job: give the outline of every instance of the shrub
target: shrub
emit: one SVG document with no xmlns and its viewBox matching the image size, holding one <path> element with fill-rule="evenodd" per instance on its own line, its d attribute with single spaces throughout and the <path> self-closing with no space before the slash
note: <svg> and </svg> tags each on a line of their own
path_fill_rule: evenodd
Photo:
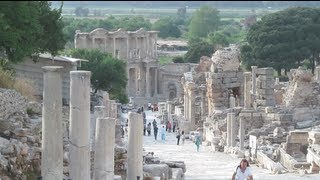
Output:
<svg viewBox="0 0 320 180">
<path fill-rule="evenodd" d="M 176 56 L 174 57 L 173 57 L 172 61 L 175 63 L 184 63 L 184 60 L 182 56 Z"/>
<path fill-rule="evenodd" d="M 0 88 L 7 88 L 9 89 L 13 87 L 14 82 L 12 74 L 12 72 L 8 70 L 6 70 L 1 67 L 0 68 Z"/>
<path fill-rule="evenodd" d="M 14 89 L 22 94 L 22 96 L 26 97 L 28 100 L 32 101 L 36 101 L 35 94 L 36 93 L 35 86 L 33 81 L 25 78 L 22 78 L 18 77 L 20 78 L 15 78 L 13 86 L 13 90 Z"/>
</svg>

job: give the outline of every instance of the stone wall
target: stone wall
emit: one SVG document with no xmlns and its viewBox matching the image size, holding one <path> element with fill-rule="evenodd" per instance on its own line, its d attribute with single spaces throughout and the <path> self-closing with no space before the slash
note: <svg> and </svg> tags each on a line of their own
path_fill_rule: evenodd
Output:
<svg viewBox="0 0 320 180">
<path fill-rule="evenodd" d="M 298 68 L 300 69 L 293 69 L 289 72 L 291 72 L 291 81 L 289 81 L 289 85 L 286 92 L 284 96 L 284 101 L 286 106 L 291 107 L 300 107 L 319 106 L 320 104 L 320 87 L 319 82 L 312 81 L 313 76 L 311 72 L 302 68 Z"/>
<path fill-rule="evenodd" d="M 65 103 L 67 103 L 70 98 L 70 76 L 69 72 L 73 70 L 76 70 L 78 64 L 74 64 L 70 62 L 65 61 L 53 60 L 49 57 L 40 57 L 39 61 L 35 63 L 31 60 L 33 59 L 27 57 L 24 61 L 20 63 L 13 66 L 16 72 L 16 76 L 29 79 L 35 83 L 36 95 L 41 96 L 42 98 L 43 92 L 43 71 L 42 67 L 45 66 L 63 66 L 62 73 L 62 86 L 63 90 L 62 91 L 62 96 L 64 100 L 65 98 Z"/>
</svg>

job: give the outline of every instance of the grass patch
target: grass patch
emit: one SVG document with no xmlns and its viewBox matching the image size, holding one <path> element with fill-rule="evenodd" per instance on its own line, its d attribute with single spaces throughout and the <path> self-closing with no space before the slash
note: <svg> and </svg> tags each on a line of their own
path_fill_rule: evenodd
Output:
<svg viewBox="0 0 320 180">
<path fill-rule="evenodd" d="M 8 70 L 4 70 L 4 69 L 0 67 L 0 88 L 11 89 L 13 89 L 20 93 L 21 93 L 21 95 L 25 97 L 31 101 L 35 101 L 36 100 L 35 95 L 35 91 L 36 93 L 34 86 L 35 88 L 34 82 L 28 79 L 24 78 L 18 78 L 20 77 L 14 78 L 13 73 L 12 71 Z"/>
<path fill-rule="evenodd" d="M 170 63 L 172 63 L 172 57 L 164 56 L 159 56 L 159 61 L 160 65 L 164 65 Z"/>
</svg>

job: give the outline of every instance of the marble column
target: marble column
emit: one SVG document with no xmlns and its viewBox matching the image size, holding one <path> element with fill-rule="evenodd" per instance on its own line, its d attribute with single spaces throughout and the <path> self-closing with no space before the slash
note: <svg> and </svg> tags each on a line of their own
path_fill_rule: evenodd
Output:
<svg viewBox="0 0 320 180">
<path fill-rule="evenodd" d="M 235 145 L 236 133 L 235 134 L 236 130 L 237 127 L 235 126 L 236 122 L 235 113 L 230 113 L 231 130 L 231 135 L 230 140 L 231 138 L 230 143 L 231 143 L 230 146 L 235 147 L 236 143 Z"/>
<path fill-rule="evenodd" d="M 252 70 L 252 93 L 255 97 L 256 93 L 256 76 L 257 66 L 251 66 Z"/>
<path fill-rule="evenodd" d="M 50 180 L 63 179 L 63 143 L 62 116 L 62 78 L 61 73 L 63 66 L 44 66 L 43 69 L 44 74 L 43 81 L 43 107 L 42 112 L 43 116 L 42 125 L 42 149 L 41 168 L 41 175 L 43 179 Z"/>
<path fill-rule="evenodd" d="M 158 95 L 158 73 L 157 68 L 154 68 L 155 76 L 155 90 L 154 94 L 157 95 Z"/>
<path fill-rule="evenodd" d="M 275 85 L 279 85 L 280 84 L 278 76 L 276 79 L 275 77 Z"/>
<path fill-rule="evenodd" d="M 190 122 L 190 128 L 191 130 L 195 130 L 196 125 L 195 116 L 195 110 L 194 106 L 195 102 L 195 98 L 194 91 L 195 85 L 193 82 L 188 84 L 189 94 L 189 105 L 188 109 Z"/>
<path fill-rule="evenodd" d="M 251 107 L 251 100 L 250 85 L 250 80 L 251 72 L 244 72 L 244 108 L 247 109 Z"/>
<path fill-rule="evenodd" d="M 231 146 L 231 113 L 227 113 L 227 143 L 226 141 L 227 146 Z"/>
<path fill-rule="evenodd" d="M 317 66 L 315 72 L 315 80 L 318 82 L 320 82 L 320 66 Z"/>
<path fill-rule="evenodd" d="M 91 136 L 90 141 L 91 147 L 90 151 L 95 149 L 95 144 L 96 128 L 96 119 L 101 118 L 105 118 L 106 116 L 106 107 L 104 106 L 95 106 L 94 109 L 94 118 L 90 120 L 92 120 L 92 122 L 90 128 L 92 133 Z"/>
<path fill-rule="evenodd" d="M 128 119 L 129 117 L 128 124 L 129 128 L 128 133 L 129 134 L 128 139 L 128 150 L 127 155 L 128 161 L 127 176 L 127 180 L 137 180 L 137 177 L 143 178 L 143 119 L 142 115 L 134 112 L 129 112 Z"/>
<path fill-rule="evenodd" d="M 245 121 L 243 117 L 240 117 L 240 120 L 239 127 L 240 125 L 239 130 L 239 134 L 240 146 L 240 150 L 244 150 L 244 146 L 245 130 Z"/>
<path fill-rule="evenodd" d="M 147 65 L 146 70 L 146 96 L 149 97 L 150 97 L 150 73 L 149 69 L 150 69 Z"/>
<path fill-rule="evenodd" d="M 90 124 L 90 81 L 91 71 L 70 71 L 70 134 L 70 160 L 69 169 L 70 179 L 85 180 L 90 179 Z"/>
<path fill-rule="evenodd" d="M 115 136 L 115 124 L 116 120 L 113 118 L 107 117 L 109 118 L 98 118 L 97 120 L 96 129 L 95 146 L 94 171 L 94 180 L 110 180 L 114 178 L 114 158 Z"/>
</svg>

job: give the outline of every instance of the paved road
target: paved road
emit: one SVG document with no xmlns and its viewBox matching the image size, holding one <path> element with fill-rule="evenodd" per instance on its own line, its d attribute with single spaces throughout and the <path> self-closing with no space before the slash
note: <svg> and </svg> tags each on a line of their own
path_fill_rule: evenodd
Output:
<svg viewBox="0 0 320 180">
<path fill-rule="evenodd" d="M 236 167 L 239 163 L 241 159 L 232 156 L 221 152 L 214 152 L 210 151 L 209 147 L 205 146 L 201 146 L 199 152 L 196 151 L 196 146 L 190 140 L 186 140 L 184 145 L 176 145 L 176 138 L 174 133 L 166 133 L 166 141 L 162 142 L 158 132 L 158 139 L 159 140 L 155 141 L 153 135 L 153 130 L 151 136 L 144 136 L 144 149 L 149 152 L 154 152 L 156 156 L 164 160 L 176 160 L 185 162 L 187 171 L 186 170 L 185 176 L 186 180 L 208 180 L 231 179 L 232 174 Z M 268 170 L 260 168 L 255 165 L 251 165 L 253 173 L 254 179 L 263 180 L 287 180 L 299 180 L 303 179 L 314 180 L 320 180 L 320 174 L 312 175 L 302 175 L 289 173 L 277 175 L 270 174 Z M 146 111 L 147 119 L 147 123 L 152 122 L 155 117 L 155 113 L 150 111 Z M 160 124 L 160 120 L 157 118 L 158 124 Z"/>
</svg>

